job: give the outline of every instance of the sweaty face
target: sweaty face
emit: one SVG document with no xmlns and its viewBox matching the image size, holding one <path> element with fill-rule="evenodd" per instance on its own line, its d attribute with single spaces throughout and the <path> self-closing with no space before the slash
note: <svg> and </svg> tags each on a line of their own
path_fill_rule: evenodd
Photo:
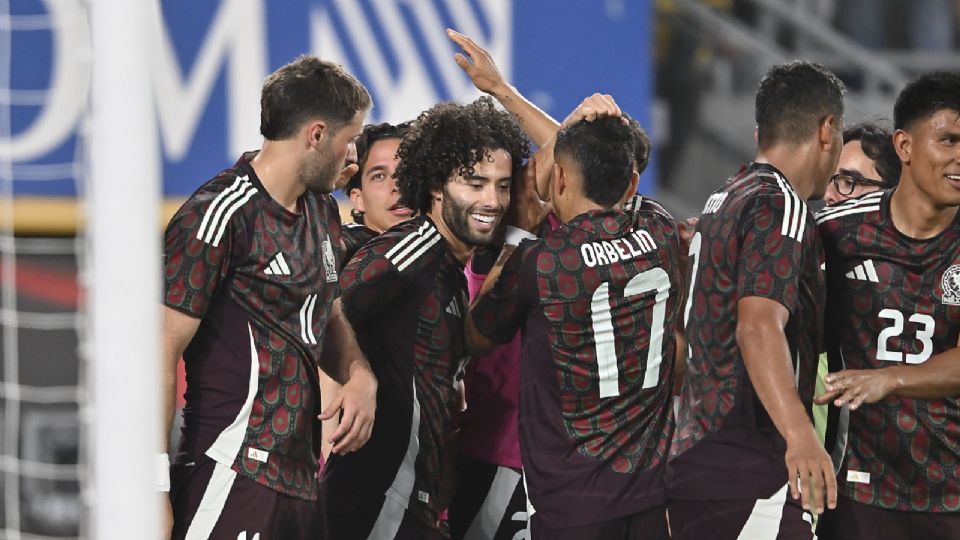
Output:
<svg viewBox="0 0 960 540">
<path fill-rule="evenodd" d="M 356 191 L 355 206 L 357 210 L 364 212 L 364 225 L 379 232 L 383 232 L 395 225 L 410 218 L 413 214 L 412 210 L 400 204 L 396 180 L 393 175 L 399 163 L 396 154 L 400 144 L 400 138 L 390 138 L 375 142 L 368 151 L 361 178 L 362 189 Z"/>
<path fill-rule="evenodd" d="M 841 174 L 840 183 L 844 193 L 838 191 L 837 186 L 832 182 L 828 185 L 824 200 L 827 205 L 834 205 L 850 198 L 858 197 L 864 194 L 880 190 L 881 186 L 867 185 L 858 182 L 853 185 L 852 192 L 848 194 L 843 183 L 847 173 L 854 172 L 869 180 L 881 180 L 874 161 L 865 154 L 859 139 L 847 143 L 843 146 L 835 174 Z"/>
<path fill-rule="evenodd" d="M 309 190 L 321 193 L 331 193 L 334 189 L 340 172 L 344 167 L 350 144 L 360 133 L 365 112 L 358 112 L 351 123 L 340 126 L 335 132 L 326 131 L 322 138 L 301 162 L 298 167 L 298 173 L 301 181 Z"/>
<path fill-rule="evenodd" d="M 466 176 L 456 173 L 444 187 L 441 213 L 444 221 L 454 235 L 467 244 L 475 246 L 489 244 L 493 241 L 495 230 L 510 202 L 510 192 L 512 165 L 511 156 L 504 150 L 489 151 L 484 158 L 474 165 L 474 175 Z"/>
<path fill-rule="evenodd" d="M 903 167 L 909 167 L 910 177 L 920 191 L 936 203 L 943 206 L 960 206 L 960 111 L 942 109 L 924 121 L 915 123 L 907 132 L 909 140 L 909 156 Z"/>
</svg>

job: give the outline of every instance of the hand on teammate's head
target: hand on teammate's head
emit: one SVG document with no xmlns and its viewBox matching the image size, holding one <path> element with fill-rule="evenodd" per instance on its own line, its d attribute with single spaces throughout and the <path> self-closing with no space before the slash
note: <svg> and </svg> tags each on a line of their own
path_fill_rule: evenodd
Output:
<svg viewBox="0 0 960 540">
<path fill-rule="evenodd" d="M 571 112 L 563 122 L 560 127 L 562 129 L 566 128 L 575 123 L 584 120 L 591 122 L 600 117 L 613 116 L 622 116 L 621 110 L 611 95 L 596 93 L 584 99 L 578 107 Z"/>
</svg>

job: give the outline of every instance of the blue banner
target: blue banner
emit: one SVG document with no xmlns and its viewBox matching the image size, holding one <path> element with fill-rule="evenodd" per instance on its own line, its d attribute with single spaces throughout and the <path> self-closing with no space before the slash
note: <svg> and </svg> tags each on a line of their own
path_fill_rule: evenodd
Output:
<svg viewBox="0 0 960 540">
<path fill-rule="evenodd" d="M 596 91 L 613 94 L 622 107 L 649 127 L 652 86 L 650 0 L 609 0 L 590 2 L 547 0 L 274 0 L 198 1 L 170 0 L 153 5 L 152 78 L 163 165 L 164 195 L 173 198 L 184 197 L 219 170 L 232 164 L 242 151 L 259 147 L 259 90 L 266 75 L 305 51 L 343 63 L 369 87 L 375 106 L 367 121 L 403 121 L 441 100 L 469 101 L 480 95 L 451 58 L 456 49 L 443 32 L 448 26 L 470 35 L 493 55 L 508 81 L 559 121 L 586 96 Z M 0 122 L 0 160 L 11 164 L 14 193 L 19 197 L 74 197 L 77 192 L 77 176 L 84 151 L 81 133 L 90 80 L 90 25 L 81 0 L 19 0 L 10 3 L 9 39 L 14 53 L 10 66 L 8 88 L 0 89 L 10 106 L 6 130 Z M 641 192 L 653 190 L 649 172 L 641 181 Z M 130 171 L 130 189 L 137 189 L 137 171 Z"/>
</svg>

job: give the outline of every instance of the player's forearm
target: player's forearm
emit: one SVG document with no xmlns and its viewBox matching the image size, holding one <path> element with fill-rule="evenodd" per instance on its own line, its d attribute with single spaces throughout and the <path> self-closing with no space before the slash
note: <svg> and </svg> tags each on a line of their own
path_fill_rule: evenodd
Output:
<svg viewBox="0 0 960 540">
<path fill-rule="evenodd" d="M 813 426 L 805 411 L 796 388 L 793 369 L 791 365 L 789 347 L 782 329 L 773 321 L 767 323 L 737 324 L 736 338 L 749 377 L 758 397 L 780 433 L 788 441 L 794 438 L 815 435 Z"/>
<path fill-rule="evenodd" d="M 161 398 L 161 427 L 162 431 L 160 440 L 162 446 L 158 451 L 161 453 L 167 453 L 170 445 L 170 434 L 172 430 L 174 417 L 176 410 L 176 368 L 179 356 L 171 358 L 165 355 L 161 375 L 162 379 Z"/>
<path fill-rule="evenodd" d="M 514 87 L 504 82 L 496 87 L 490 94 L 507 110 L 512 113 L 518 118 L 520 126 L 529 137 L 538 147 L 546 144 L 558 131 L 560 124 L 545 112 L 527 99 Z"/>
<path fill-rule="evenodd" d="M 915 365 L 902 365 L 884 368 L 892 379 L 892 389 L 891 394 L 904 398 L 925 399 L 935 399 L 960 396 L 960 348 L 954 348 L 939 354 L 933 355 L 923 364 Z"/>
<path fill-rule="evenodd" d="M 357 369 L 371 371 L 370 367 L 357 342 L 356 337 L 349 323 L 343 314 L 339 298 L 335 303 L 325 331 L 324 346 L 320 358 L 320 368 L 332 379 L 337 383 L 343 385 L 352 377 Z"/>
</svg>

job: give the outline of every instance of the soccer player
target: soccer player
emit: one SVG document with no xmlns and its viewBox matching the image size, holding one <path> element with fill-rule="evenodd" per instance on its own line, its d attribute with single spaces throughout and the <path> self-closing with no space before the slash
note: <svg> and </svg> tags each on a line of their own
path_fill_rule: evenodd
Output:
<svg viewBox="0 0 960 540">
<path fill-rule="evenodd" d="M 557 134 L 552 195 L 553 212 L 565 224 L 542 239 L 523 242 L 514 250 L 508 245 L 488 277 L 468 316 L 467 334 L 472 354 L 479 354 L 512 339 L 519 329 L 524 328 L 520 401 L 520 436 L 525 479 L 533 508 L 530 527 L 533 538 L 567 539 L 667 538 L 663 473 L 673 425 L 670 403 L 674 338 L 683 286 L 679 266 L 681 255 L 675 222 L 658 204 L 645 198 L 633 215 L 618 209 L 625 192 L 635 190 L 638 176 L 633 170 L 634 135 L 630 126 L 617 116 L 575 123 Z M 535 193 L 529 174 L 525 194 Z M 532 213 L 543 218 L 538 203 Z M 537 221 L 527 218 L 525 229 Z"/>
<path fill-rule="evenodd" d="M 382 123 L 363 127 L 363 131 L 356 141 L 358 172 L 352 176 L 343 188 L 344 193 L 349 197 L 353 206 L 351 213 L 355 224 L 344 225 L 343 236 L 346 249 L 344 265 L 362 244 L 395 225 L 411 218 L 414 213 L 399 201 L 399 193 L 394 173 L 399 162 L 397 155 L 400 142 L 409 128 L 409 123 L 397 124 Z"/>
<path fill-rule="evenodd" d="M 357 135 L 371 103 L 366 89 L 341 67 L 310 56 L 302 56 L 268 76 L 261 94 L 261 132 L 265 139 L 261 151 L 245 153 L 236 164 L 200 187 L 177 212 L 166 229 L 165 267 L 164 354 L 165 433 L 169 433 L 175 399 L 175 367 L 182 354 L 186 365 L 187 389 L 182 442 L 171 467 L 170 495 L 173 511 L 173 538 L 314 538 L 319 438 L 317 375 L 319 366 L 346 385 L 325 415 L 343 410 L 341 430 L 333 434 L 334 452 L 350 452 L 362 446 L 372 429 L 376 382 L 341 312 L 334 250 L 339 241 L 339 212 L 331 193 L 350 141 Z"/>
<path fill-rule="evenodd" d="M 845 446 L 837 447 L 844 460 L 839 477 L 840 495 L 836 511 L 826 513 L 820 529 L 824 538 L 851 539 L 960 539 L 960 351 L 957 347 L 960 330 L 960 74 L 933 73 L 918 77 L 903 89 L 895 102 L 893 143 L 903 166 L 898 187 L 893 191 L 873 193 L 821 212 L 816 218 L 826 251 L 828 290 L 827 346 L 831 364 L 847 368 L 825 378 L 827 392 L 816 401 L 849 406 L 849 429 Z"/>
<path fill-rule="evenodd" d="M 822 198 L 842 148 L 843 83 L 822 66 L 804 61 L 776 65 L 762 78 L 756 95 L 757 157 L 707 199 L 690 246 L 692 276 L 685 312 L 689 357 L 681 394 L 668 475 L 670 520 L 674 539 L 811 539 L 813 531 L 804 510 L 823 512 L 825 486 L 828 506 L 834 506 L 836 488 L 832 463 L 818 438 L 810 418 L 825 299 L 822 246 L 805 200 Z"/>
<path fill-rule="evenodd" d="M 369 443 L 354 454 L 331 456 L 321 479 L 322 531 L 329 538 L 444 538 L 449 528 L 441 513 L 447 508 L 452 486 L 455 451 L 451 443 L 454 416 L 462 408 L 457 379 L 467 355 L 462 321 L 467 308 L 464 266 L 476 246 L 492 243 L 499 222 L 509 204 L 511 182 L 529 153 L 529 144 L 509 113 L 498 111 L 486 96 L 466 106 L 444 102 L 419 115 L 400 145 L 396 175 L 403 202 L 420 215 L 365 243 L 344 269 L 341 278 L 345 314 L 356 330 L 358 338 L 379 379 L 377 420 Z"/>
<path fill-rule="evenodd" d="M 824 198 L 825 203 L 829 206 L 857 197 L 883 189 L 887 189 L 897 186 L 900 174 L 900 161 L 894 148 L 892 134 L 889 130 L 873 123 L 866 122 L 845 128 L 843 136 L 844 144 L 836 172 L 832 177 Z"/>
</svg>

